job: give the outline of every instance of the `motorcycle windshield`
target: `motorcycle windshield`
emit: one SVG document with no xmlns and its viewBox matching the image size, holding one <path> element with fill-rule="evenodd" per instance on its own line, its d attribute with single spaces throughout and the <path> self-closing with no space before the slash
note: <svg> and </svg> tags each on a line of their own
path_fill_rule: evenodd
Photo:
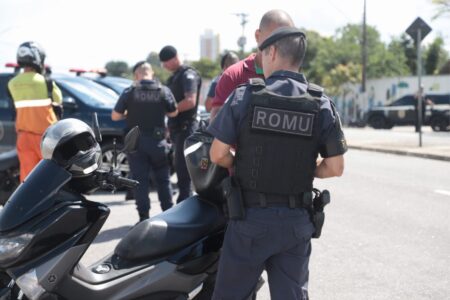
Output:
<svg viewBox="0 0 450 300">
<path fill-rule="evenodd" d="M 24 223 L 39 214 L 53 206 L 55 199 L 54 195 L 58 192 L 61 187 L 71 179 L 72 175 L 66 170 L 51 160 L 41 160 L 39 163 L 12 195 L 4 207 L 0 212 L 0 232 L 8 231 Z"/>
</svg>

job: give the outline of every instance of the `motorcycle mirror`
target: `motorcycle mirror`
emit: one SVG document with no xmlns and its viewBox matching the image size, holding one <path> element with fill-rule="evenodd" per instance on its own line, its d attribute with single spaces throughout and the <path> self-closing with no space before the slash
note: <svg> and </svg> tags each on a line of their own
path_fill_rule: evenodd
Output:
<svg viewBox="0 0 450 300">
<path fill-rule="evenodd" d="M 95 137 L 98 143 L 101 143 L 102 141 L 102 136 L 101 134 L 99 125 L 98 120 L 97 114 L 95 111 L 92 115 L 93 126 L 93 130 L 95 135 Z"/>
<path fill-rule="evenodd" d="M 135 126 L 128 132 L 124 139 L 124 147 L 121 152 L 129 153 L 135 151 L 136 151 L 140 134 L 139 127 L 137 126 Z"/>
</svg>

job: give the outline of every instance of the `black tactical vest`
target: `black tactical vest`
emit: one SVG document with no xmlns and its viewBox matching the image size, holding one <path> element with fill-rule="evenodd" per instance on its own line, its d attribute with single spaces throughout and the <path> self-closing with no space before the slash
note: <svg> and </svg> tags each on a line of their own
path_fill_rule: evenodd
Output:
<svg viewBox="0 0 450 300">
<path fill-rule="evenodd" d="M 177 125 L 181 125 L 182 122 L 190 121 L 195 119 L 197 115 L 197 109 L 200 95 L 201 83 L 201 78 L 197 71 L 193 68 L 189 66 L 183 65 L 168 79 L 167 84 L 174 96 L 177 103 L 181 101 L 185 98 L 182 81 L 183 75 L 187 70 L 194 70 L 196 73 L 198 78 L 197 93 L 196 103 L 195 107 L 189 110 L 178 113 L 177 117 L 168 119 L 171 124 L 175 122 L 180 124 Z"/>
<path fill-rule="evenodd" d="M 126 120 L 128 128 L 132 128 L 135 126 L 139 126 L 141 132 L 149 134 L 152 134 L 156 128 L 164 128 L 165 124 L 164 120 L 165 116 L 165 107 L 162 99 L 164 95 L 160 83 L 155 81 L 141 81 L 138 85 L 132 89 L 127 108 L 128 114 Z"/>
<path fill-rule="evenodd" d="M 264 81 L 259 81 L 251 83 L 252 92 L 249 112 L 244 119 L 239 135 L 235 163 L 235 173 L 241 187 L 245 191 L 253 191 L 263 193 L 290 195 L 299 195 L 303 192 L 311 191 L 313 187 L 314 172 L 316 167 L 316 160 L 318 155 L 320 95 L 309 93 L 299 96 L 286 96 L 278 95 L 264 88 Z"/>
</svg>

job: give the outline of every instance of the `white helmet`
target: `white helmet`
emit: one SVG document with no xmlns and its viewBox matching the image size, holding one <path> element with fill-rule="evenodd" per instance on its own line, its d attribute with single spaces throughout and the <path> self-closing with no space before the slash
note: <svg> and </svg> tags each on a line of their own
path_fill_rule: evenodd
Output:
<svg viewBox="0 0 450 300">
<path fill-rule="evenodd" d="M 48 127 L 43 136 L 41 142 L 41 151 L 44 159 L 50 159 L 62 166 L 72 173 L 73 177 L 83 177 L 88 175 L 99 168 L 101 164 L 101 149 L 95 138 L 93 131 L 87 124 L 77 119 L 69 118 L 60 121 Z"/>
</svg>

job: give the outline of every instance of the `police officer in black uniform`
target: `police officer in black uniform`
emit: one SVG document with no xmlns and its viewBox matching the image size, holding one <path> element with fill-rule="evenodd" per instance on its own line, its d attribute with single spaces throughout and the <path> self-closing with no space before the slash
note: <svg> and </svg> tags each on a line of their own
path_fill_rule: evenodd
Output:
<svg viewBox="0 0 450 300">
<path fill-rule="evenodd" d="M 120 97 L 112 113 L 112 120 L 116 120 L 126 119 L 127 127 L 128 130 L 139 125 L 140 133 L 139 145 L 137 151 L 128 155 L 131 172 L 134 179 L 138 180 L 141 183 L 135 188 L 134 193 L 140 221 L 144 220 L 149 218 L 150 201 L 149 196 L 149 183 L 150 169 L 154 174 L 154 178 L 156 182 L 158 195 L 162 210 L 166 210 L 173 206 L 170 178 L 170 168 L 167 156 L 168 146 L 165 137 L 166 128 L 165 123 L 165 116 L 174 117 L 178 114 L 176 103 L 174 97 L 169 89 L 153 79 L 153 71 L 150 64 L 144 61 L 140 61 L 133 67 L 133 71 L 135 78 L 135 84 L 125 90 Z"/>
<path fill-rule="evenodd" d="M 342 175 L 344 165 L 343 155 L 347 149 L 339 118 L 330 99 L 323 94 L 320 87 L 308 83 L 303 75 L 298 72 L 306 50 L 306 39 L 304 33 L 295 28 L 283 27 L 274 31 L 259 47 L 262 52 L 262 63 L 266 80 L 252 79 L 249 85 L 237 87 L 208 129 L 215 137 L 210 152 L 212 162 L 227 168 L 234 167 L 234 184 L 240 196 L 244 208 L 241 215 L 230 212 L 230 219 L 225 236 L 213 299 L 239 300 L 246 299 L 251 295 L 263 270 L 267 271 L 272 300 L 308 299 L 308 266 L 311 249 L 311 238 L 315 231 L 310 212 L 314 177 L 324 178 Z M 232 145 L 237 145 L 235 156 L 230 150 Z M 318 154 L 324 159 L 318 160 Z"/>
<path fill-rule="evenodd" d="M 174 146 L 175 164 L 175 170 L 177 175 L 179 192 L 177 203 L 178 203 L 192 195 L 191 180 L 186 165 L 184 154 L 184 140 L 198 128 L 198 123 L 196 119 L 197 115 L 197 109 L 200 92 L 201 82 L 201 78 L 197 71 L 191 67 L 186 65 L 182 65 L 177 54 L 177 50 L 172 46 L 168 45 L 161 49 L 159 56 L 164 68 L 173 73 L 169 79 L 167 84 L 175 97 L 178 107 L 179 114 L 175 117 L 169 118 L 168 124 L 170 132 L 170 137 Z"/>
</svg>

